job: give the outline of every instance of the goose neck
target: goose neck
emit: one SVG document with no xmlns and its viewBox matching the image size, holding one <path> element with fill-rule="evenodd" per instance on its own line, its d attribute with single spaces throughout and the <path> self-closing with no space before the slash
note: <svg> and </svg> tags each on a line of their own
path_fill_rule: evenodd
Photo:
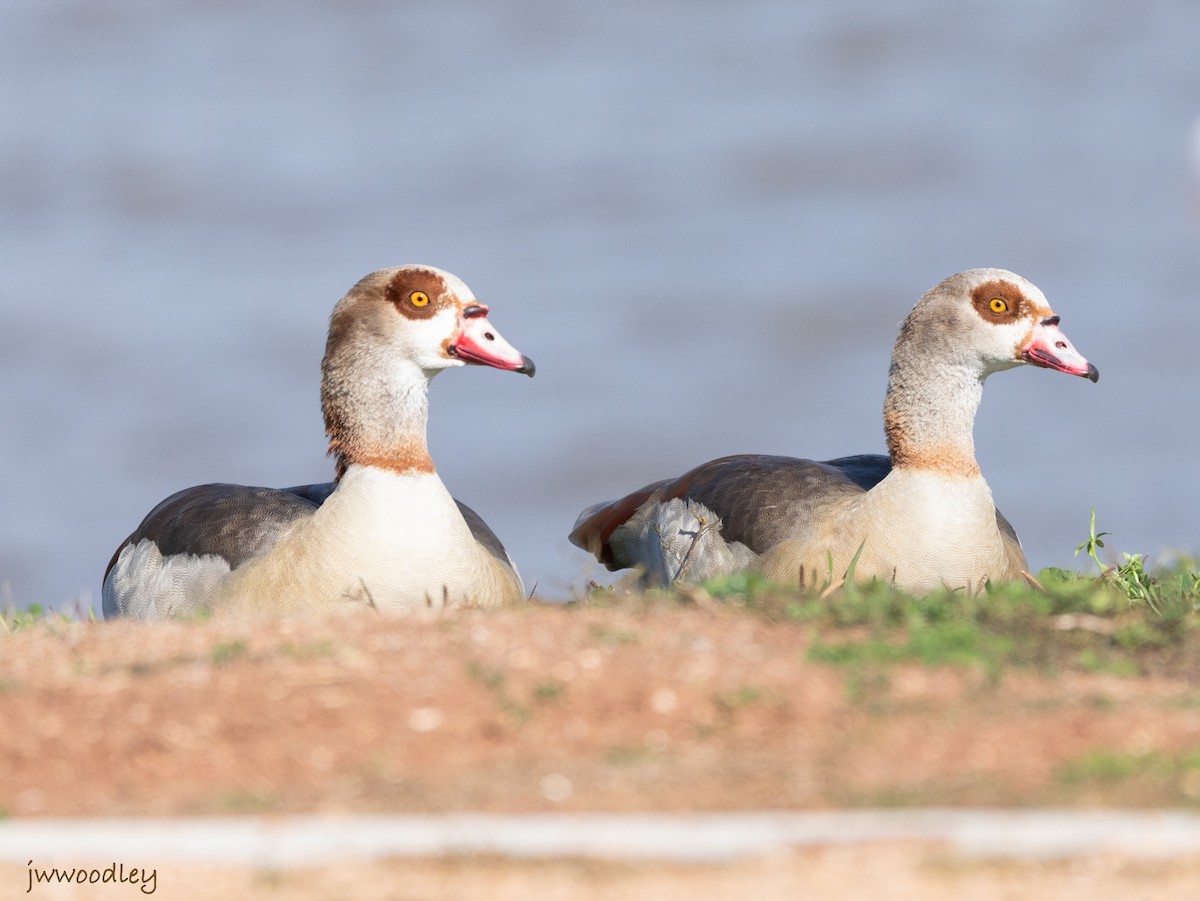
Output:
<svg viewBox="0 0 1200 901">
<path fill-rule="evenodd" d="M 982 395 L 982 380 L 977 372 L 964 365 L 912 358 L 898 353 L 893 359 L 884 406 L 884 427 L 893 467 L 897 469 L 927 469 L 963 477 L 979 477 L 979 470 L 973 445 L 973 424 Z"/>
</svg>

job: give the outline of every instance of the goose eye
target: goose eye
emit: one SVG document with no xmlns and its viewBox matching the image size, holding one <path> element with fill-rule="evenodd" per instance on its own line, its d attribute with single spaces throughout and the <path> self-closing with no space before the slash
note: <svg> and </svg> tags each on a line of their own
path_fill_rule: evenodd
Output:
<svg viewBox="0 0 1200 901">
<path fill-rule="evenodd" d="M 1008 303 L 1003 298 L 995 297 L 989 301 L 989 308 L 994 313 L 1000 314 L 1008 311 L 1009 307 Z"/>
<path fill-rule="evenodd" d="M 409 297 L 410 303 L 415 307 L 419 308 L 427 306 L 430 301 L 429 297 L 425 292 L 419 291 L 413 291 Z"/>
</svg>

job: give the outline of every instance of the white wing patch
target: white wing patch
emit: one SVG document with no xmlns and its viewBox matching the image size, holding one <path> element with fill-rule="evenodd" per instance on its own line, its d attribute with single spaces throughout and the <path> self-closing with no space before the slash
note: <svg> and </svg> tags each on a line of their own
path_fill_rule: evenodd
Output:
<svg viewBox="0 0 1200 901">
<path fill-rule="evenodd" d="M 131 616 L 144 619 L 193 614 L 208 607 L 208 602 L 215 596 L 218 583 L 231 572 L 228 562 L 216 555 L 174 555 L 164 558 L 154 542 L 144 538 L 136 544 L 128 544 L 122 549 L 103 586 L 103 608 L 106 616 Z"/>
<path fill-rule="evenodd" d="M 740 542 L 726 542 L 721 535 L 721 520 L 714 512 L 698 501 L 673 499 L 663 503 L 645 504 L 625 523 L 614 531 L 609 543 L 616 558 L 629 566 L 640 564 L 643 568 L 642 583 L 647 586 L 666 586 L 676 582 L 697 584 L 744 569 L 752 565 L 758 556 Z"/>
</svg>

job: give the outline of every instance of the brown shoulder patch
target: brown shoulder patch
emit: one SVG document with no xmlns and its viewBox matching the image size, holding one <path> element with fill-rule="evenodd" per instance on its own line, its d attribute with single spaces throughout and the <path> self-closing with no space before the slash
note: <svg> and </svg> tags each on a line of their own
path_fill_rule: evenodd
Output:
<svg viewBox="0 0 1200 901">
<path fill-rule="evenodd" d="M 444 279 L 437 273 L 431 270 L 419 267 L 406 267 L 399 270 L 388 283 L 385 289 L 385 297 L 403 315 L 411 319 L 430 319 L 451 302 Z"/>
<path fill-rule="evenodd" d="M 1010 323 L 1022 318 L 1030 312 L 1031 301 L 1019 287 L 1011 282 L 998 279 L 981 284 L 972 291 L 971 300 L 976 312 L 986 321 L 998 324 Z"/>
<path fill-rule="evenodd" d="M 598 560 L 612 570 L 621 568 L 614 564 L 612 551 L 608 543 L 614 531 L 622 525 L 645 503 L 671 480 L 662 480 L 609 503 L 594 512 L 586 519 L 578 523 L 568 537 L 571 543 L 595 555 Z"/>
</svg>

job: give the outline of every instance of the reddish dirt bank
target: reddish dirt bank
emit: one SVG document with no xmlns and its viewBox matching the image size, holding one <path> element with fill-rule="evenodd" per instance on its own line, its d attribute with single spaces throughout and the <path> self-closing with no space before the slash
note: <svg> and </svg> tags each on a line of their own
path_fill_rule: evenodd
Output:
<svg viewBox="0 0 1200 901">
<path fill-rule="evenodd" d="M 1200 767 L 1187 763 L 1200 743 L 1200 696 L 1186 676 L 1122 677 L 1067 671 L 1047 674 L 1011 669 L 996 678 L 977 668 L 894 666 L 869 676 L 807 659 L 811 628 L 730 609 L 661 604 L 569 609 L 534 605 L 493 613 L 469 611 L 421 619 L 387 619 L 372 613 L 282 620 L 38 625 L 0 637 L 0 808 L 9 817 L 364 811 L 598 811 L 817 808 L 889 805 L 1190 805 L 1200 798 Z M 1200 878 L 1196 862 L 1077 861 L 1058 864 L 949 863 L 935 848 L 882 847 L 809 851 L 710 867 L 489 860 L 372 863 L 272 875 L 230 868 L 210 870 L 233 893 L 292 898 L 329 897 L 349 890 L 356 897 L 518 897 L 534 883 L 553 897 L 577 897 L 583 885 L 601 895 L 667 898 L 728 885 L 763 897 L 786 896 L 797 884 L 847 887 L 813 895 L 854 897 L 871 879 L 926 897 L 991 897 L 965 891 L 981 873 L 987 886 L 1060 886 L 1061 892 L 1114 898 L 1133 885 L 1171 892 Z M 173 867 L 174 898 L 189 884 L 212 891 L 195 868 Z M 2 867 L 4 885 L 25 887 L 25 867 Z"/>
<path fill-rule="evenodd" d="M 1169 764 L 1200 744 L 1200 694 L 1184 679 L 1006 671 L 997 680 L 974 668 L 895 666 L 868 678 L 805 657 L 811 639 L 806 627 L 745 613 L 661 604 L 644 608 L 570 609 L 530 606 L 498 613 L 464 612 L 428 619 L 387 619 L 370 613 L 284 620 L 41 625 L 0 637 L 0 772 L 0 807 L 11 816 L 324 811 L 403 811 L 693 810 L 836 807 L 903 803 L 995 805 L 1118 803 L 1143 806 L 1200 799 L 1200 769 Z M 1167 762 L 1111 778 L 1090 772 L 1086 763 L 1097 754 Z"/>
</svg>

